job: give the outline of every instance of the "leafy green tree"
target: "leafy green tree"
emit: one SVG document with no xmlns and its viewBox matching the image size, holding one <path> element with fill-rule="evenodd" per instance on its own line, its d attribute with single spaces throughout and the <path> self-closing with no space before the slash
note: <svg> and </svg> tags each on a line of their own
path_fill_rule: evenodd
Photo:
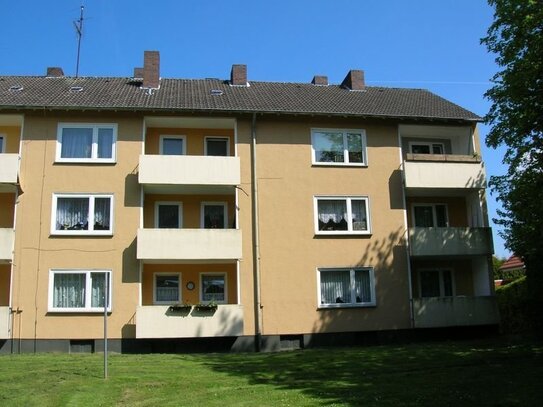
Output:
<svg viewBox="0 0 543 407">
<path fill-rule="evenodd" d="M 492 256 L 493 269 L 494 279 L 501 279 L 502 277 L 499 271 L 499 269 L 503 264 L 506 260 L 506 259 L 499 258 L 495 256 Z"/>
<path fill-rule="evenodd" d="M 491 177 L 490 184 L 503 206 L 496 221 L 503 229 L 508 248 L 525 260 L 530 306 L 535 327 L 543 333 L 543 237 L 543 0 L 488 0 L 490 5 L 494 7 L 494 20 L 481 42 L 492 52 L 496 54 L 496 61 L 501 70 L 492 78 L 493 87 L 485 94 L 493 103 L 484 121 L 492 126 L 486 140 L 488 145 L 495 148 L 501 145 L 507 146 L 503 161 L 508 167 L 507 175 Z"/>
</svg>

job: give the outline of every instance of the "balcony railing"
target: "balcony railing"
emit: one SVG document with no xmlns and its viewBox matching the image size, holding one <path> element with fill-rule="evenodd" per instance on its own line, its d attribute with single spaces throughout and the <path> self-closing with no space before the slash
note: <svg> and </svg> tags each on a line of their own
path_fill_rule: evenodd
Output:
<svg viewBox="0 0 543 407">
<path fill-rule="evenodd" d="M 0 153 L 0 184 L 15 184 L 18 182 L 19 162 L 19 154 L 10 154 Z"/>
<path fill-rule="evenodd" d="M 0 340 L 3 339 L 9 339 L 10 327 L 10 308 L 6 306 L 0 306 Z"/>
<path fill-rule="evenodd" d="M 410 247 L 410 254 L 413 256 L 443 256 L 466 255 L 489 255 L 493 253 L 493 246 L 491 228 L 477 228 L 463 227 L 447 228 L 435 227 L 429 228 L 415 227 L 409 229 Z"/>
<path fill-rule="evenodd" d="M 219 305 L 216 311 L 199 311 L 193 308 L 190 311 L 178 313 L 169 311 L 169 306 L 141 306 L 137 308 L 136 315 L 136 338 L 184 338 L 238 336 L 243 334 L 243 306 L 235 304 L 227 304 L 223 305 Z"/>
<path fill-rule="evenodd" d="M 497 305 L 495 297 L 491 296 L 483 296 L 481 297 L 449 297 L 419 298 L 413 299 L 414 316 L 415 328 L 444 327 L 461 326 L 492 325 L 499 323 L 499 317 Z"/>
<path fill-rule="evenodd" d="M 240 161 L 238 157 L 197 156 L 152 155 L 141 155 L 139 162 L 139 183 L 145 186 L 214 186 L 231 187 L 240 184 Z"/>
<path fill-rule="evenodd" d="M 137 236 L 137 258 L 141 260 L 177 260 L 181 261 L 210 260 L 236 260 L 242 258 L 242 239 L 241 230 L 235 229 L 139 229 Z"/>
<path fill-rule="evenodd" d="M 0 261 L 9 261 L 13 260 L 13 255 L 14 241 L 15 233 L 13 229 L 9 228 L 0 228 Z"/>
<path fill-rule="evenodd" d="M 404 168 L 405 188 L 412 188 L 455 189 L 477 189 L 486 188 L 486 178 L 483 164 L 478 157 L 453 155 L 437 155 L 407 154 L 406 161 L 404 161 Z"/>
</svg>

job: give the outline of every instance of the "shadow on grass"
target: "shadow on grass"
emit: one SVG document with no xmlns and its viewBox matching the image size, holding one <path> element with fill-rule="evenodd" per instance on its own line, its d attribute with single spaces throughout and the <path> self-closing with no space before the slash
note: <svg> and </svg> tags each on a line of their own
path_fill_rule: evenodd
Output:
<svg viewBox="0 0 543 407">
<path fill-rule="evenodd" d="M 245 378 L 250 385 L 267 385 L 280 390 L 299 391 L 320 405 L 338 405 L 353 406 L 382 404 L 387 405 L 472 405 L 532 405 L 543 396 L 539 380 L 543 372 L 543 348 L 531 346 L 512 347 L 501 344 L 481 344 L 458 343 L 454 344 L 409 345 L 398 347 L 385 346 L 344 349 L 317 349 L 259 355 L 211 355 L 207 361 L 208 367 L 215 371 L 234 376 Z M 507 394 L 501 391 L 508 388 Z"/>
</svg>

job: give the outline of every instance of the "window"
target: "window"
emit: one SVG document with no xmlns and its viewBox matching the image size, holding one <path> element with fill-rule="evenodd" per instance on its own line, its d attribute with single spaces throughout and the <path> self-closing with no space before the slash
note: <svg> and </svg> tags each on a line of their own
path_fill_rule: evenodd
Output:
<svg viewBox="0 0 543 407">
<path fill-rule="evenodd" d="M 167 273 L 156 273 L 154 276 L 154 303 L 159 304 L 168 304 L 181 302 L 181 278 L 179 273 L 165 274 Z"/>
<path fill-rule="evenodd" d="M 213 301 L 219 303 L 226 303 L 226 275 L 223 273 L 202 273 L 200 276 L 201 282 L 200 299 L 202 302 L 206 302 Z"/>
<path fill-rule="evenodd" d="M 444 154 L 445 149 L 443 143 L 419 142 L 409 142 L 411 153 L 416 154 Z"/>
<path fill-rule="evenodd" d="M 90 234 L 95 235 L 112 235 L 113 195 L 63 194 L 53 194 L 53 211 L 51 229 L 51 234 L 84 235 Z"/>
<path fill-rule="evenodd" d="M 367 197 L 314 197 L 315 213 L 315 230 L 317 234 L 370 234 L 370 229 L 368 199 Z"/>
<path fill-rule="evenodd" d="M 175 135 L 169 136 L 171 135 L 160 135 L 160 147 L 159 151 L 161 155 L 186 155 L 186 141 L 185 136 Z"/>
<path fill-rule="evenodd" d="M 227 227 L 227 204 L 224 202 L 202 202 L 201 219 L 201 227 L 204 228 L 222 229 Z"/>
<path fill-rule="evenodd" d="M 364 130 L 348 130 L 314 129 L 312 132 L 312 161 L 314 164 L 331 165 L 367 165 L 366 158 L 366 139 Z"/>
<path fill-rule="evenodd" d="M 49 279 L 49 312 L 103 312 L 106 295 L 106 277 L 108 285 L 107 295 L 108 301 L 108 311 L 111 311 L 111 270 L 50 270 Z"/>
<path fill-rule="evenodd" d="M 414 221 L 415 227 L 448 227 L 448 223 L 447 206 L 444 204 L 414 204 L 413 209 Z"/>
<path fill-rule="evenodd" d="M 155 227 L 160 228 L 182 228 L 182 202 L 155 202 Z"/>
<path fill-rule="evenodd" d="M 375 306 L 374 272 L 372 268 L 342 268 L 332 269 L 324 268 L 318 270 L 318 283 L 319 287 L 318 291 L 319 303 L 319 307 L 334 307 L 357 306 Z"/>
<path fill-rule="evenodd" d="M 5 136 L 2 134 L 0 134 L 0 153 L 4 153 L 5 145 Z"/>
<path fill-rule="evenodd" d="M 70 124 L 64 123 L 59 125 L 57 139 L 57 150 L 56 161 L 61 162 L 85 162 L 108 163 L 115 162 L 117 124 Z"/>
<path fill-rule="evenodd" d="M 229 156 L 229 138 L 225 137 L 205 137 L 205 155 L 210 156 Z"/>
<path fill-rule="evenodd" d="M 419 270 L 419 276 L 420 296 L 424 298 L 427 297 L 448 297 L 453 296 L 454 288 L 452 270 L 443 269 L 445 270 Z"/>
</svg>

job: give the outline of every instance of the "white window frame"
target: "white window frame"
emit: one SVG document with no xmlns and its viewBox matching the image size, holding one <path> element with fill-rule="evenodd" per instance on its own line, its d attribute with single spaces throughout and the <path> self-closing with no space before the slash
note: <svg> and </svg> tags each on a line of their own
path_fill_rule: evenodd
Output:
<svg viewBox="0 0 543 407">
<path fill-rule="evenodd" d="M 187 141 L 187 137 L 184 135 L 173 135 L 163 134 L 165 135 L 160 135 L 159 140 L 159 153 L 160 155 L 164 155 L 163 147 L 163 143 L 164 139 L 179 139 L 183 140 L 183 153 L 179 155 L 187 155 L 187 148 L 188 150 Z"/>
<path fill-rule="evenodd" d="M 160 305 L 165 305 L 178 303 L 182 303 L 182 287 L 183 289 L 182 280 L 182 272 L 157 272 L 153 274 L 153 304 Z M 157 276 L 178 276 L 178 299 L 175 301 L 158 301 L 156 297 L 157 289 Z"/>
<path fill-rule="evenodd" d="M 429 147 L 430 155 L 434 155 L 438 153 L 433 153 L 433 147 L 437 145 L 441 147 L 442 151 L 443 152 L 437 155 L 444 155 L 445 153 L 445 147 L 444 143 L 440 142 L 422 141 L 409 141 L 409 152 L 413 154 L 413 146 L 418 145 L 422 145 L 427 146 Z"/>
<path fill-rule="evenodd" d="M 207 201 L 201 203 L 200 218 L 200 226 L 203 230 L 205 222 L 205 206 L 222 206 L 224 215 L 223 214 L 224 219 L 224 223 L 223 228 L 224 229 L 228 228 L 228 206 L 227 202 L 217 202 Z"/>
<path fill-rule="evenodd" d="M 2 133 L 0 133 L 0 141 L 1 139 L 0 146 L 0 154 L 5 152 L 6 146 L 6 135 Z"/>
<path fill-rule="evenodd" d="M 322 128 L 311 128 L 311 144 L 312 164 L 315 166 L 347 166 L 368 167 L 367 141 L 366 138 L 366 133 L 364 129 L 344 129 Z M 343 137 L 344 157 L 344 162 L 321 162 L 316 160 L 315 141 L 316 133 L 342 133 Z M 361 134 L 362 142 L 362 154 L 363 162 L 359 163 L 354 162 L 354 163 L 349 162 L 347 134 L 354 134 Z"/>
<path fill-rule="evenodd" d="M 375 279 L 374 267 L 321 267 L 316 269 L 317 277 L 317 309 L 336 308 L 357 308 L 374 307 L 378 304 L 376 302 Z M 370 280 L 370 290 L 371 300 L 370 302 L 352 303 L 340 303 L 322 304 L 321 281 L 321 271 L 342 271 L 350 273 L 350 280 L 351 298 L 356 298 L 355 293 L 355 271 L 368 271 Z"/>
<path fill-rule="evenodd" d="M 371 235 L 370 201 L 368 196 L 332 196 L 326 195 L 324 196 L 314 196 L 314 224 L 315 234 L 320 235 Z M 348 230 L 344 231 L 338 230 L 329 231 L 319 230 L 319 223 L 318 202 L 321 200 L 346 200 L 347 214 L 348 218 L 347 220 Z M 365 202 L 366 210 L 366 214 L 367 230 L 353 230 L 352 213 L 352 200 L 361 200 Z"/>
<path fill-rule="evenodd" d="M 72 193 L 54 193 L 52 201 L 51 226 L 51 235 L 102 235 L 106 236 L 113 235 L 114 223 L 114 198 L 113 194 L 94 194 Z M 89 198 L 88 230 L 56 230 L 56 218 L 58 198 Z M 110 230 L 94 230 L 94 200 L 97 198 L 110 198 Z"/>
<path fill-rule="evenodd" d="M 203 276 L 215 275 L 214 276 L 220 275 L 224 277 L 224 301 L 213 301 L 219 304 L 224 304 L 228 303 L 228 282 L 227 273 L 223 272 L 202 272 L 199 276 L 199 299 L 201 303 L 207 303 L 212 302 L 208 300 L 204 300 L 203 295 L 204 295 L 203 284 Z"/>
<path fill-rule="evenodd" d="M 447 204 L 443 203 L 425 203 L 419 202 L 412 204 L 412 217 L 413 227 L 418 227 L 416 226 L 415 209 L 417 207 L 432 207 L 432 217 L 434 228 L 441 227 L 444 226 L 437 226 L 437 213 L 436 206 L 445 206 L 446 223 L 446 227 L 450 227 L 449 218 L 449 209 Z"/>
<path fill-rule="evenodd" d="M 419 298 L 450 298 L 456 296 L 456 290 L 455 277 L 454 270 L 449 268 L 423 268 L 421 269 L 417 269 L 418 288 Z M 439 279 L 440 293 L 439 297 L 422 297 L 422 284 L 421 273 L 423 272 L 434 272 L 439 273 Z M 444 296 L 445 289 L 444 288 L 444 283 L 443 272 L 450 272 L 451 277 L 451 281 L 452 295 L 450 296 Z"/>
<path fill-rule="evenodd" d="M 183 227 L 183 203 L 179 201 L 156 201 L 154 207 L 154 222 L 155 228 L 159 228 L 159 206 L 162 205 L 177 205 L 178 207 L 179 214 L 178 215 L 179 221 L 179 225 L 178 227 L 179 229 Z"/>
<path fill-rule="evenodd" d="M 107 311 L 112 313 L 112 295 L 113 291 L 112 286 L 112 270 L 106 269 L 49 269 L 48 312 L 54 313 L 90 313 L 103 312 L 104 307 L 91 307 L 91 302 L 92 296 L 88 294 L 90 288 L 92 290 L 91 273 L 106 273 L 108 276 L 108 304 Z M 57 274 L 86 274 L 85 285 L 85 308 L 59 308 L 53 306 L 54 280 L 54 276 Z"/>
<path fill-rule="evenodd" d="M 226 136 L 205 136 L 204 139 L 204 155 L 206 156 L 208 155 L 207 146 L 207 141 L 211 139 L 218 139 L 225 140 L 226 142 L 226 156 L 230 156 L 230 137 Z"/>
<path fill-rule="evenodd" d="M 118 126 L 114 123 L 59 123 L 57 130 L 57 144 L 55 161 L 61 163 L 116 163 L 116 150 Z M 62 131 L 66 128 L 84 128 L 86 129 L 91 128 L 93 131 L 91 154 L 91 158 L 65 158 L 61 157 L 62 147 Z M 112 129 L 112 158 L 98 158 L 98 130 L 102 128 Z"/>
</svg>

